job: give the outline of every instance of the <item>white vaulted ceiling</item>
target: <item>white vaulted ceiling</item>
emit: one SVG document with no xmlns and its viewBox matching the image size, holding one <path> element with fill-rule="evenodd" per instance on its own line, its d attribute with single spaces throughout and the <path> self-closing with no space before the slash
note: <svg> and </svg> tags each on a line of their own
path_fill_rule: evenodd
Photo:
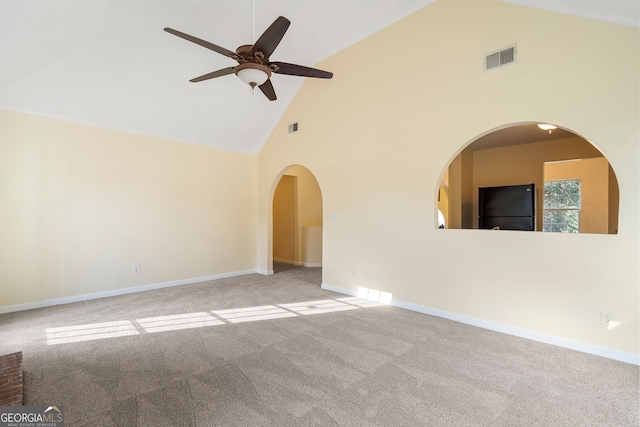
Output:
<svg viewBox="0 0 640 427">
<path fill-rule="evenodd" d="M 299 77 L 280 75 L 271 76 L 279 100 L 270 103 L 257 89 L 253 96 L 250 89 L 233 75 L 191 84 L 188 79 L 237 64 L 231 59 L 164 32 L 163 27 L 171 27 L 232 50 L 243 44 L 251 44 L 280 14 L 293 22 L 271 59 L 311 66 L 436 0 L 325 0 L 319 3 L 294 0 L 134 0 L 3 0 L 0 5 L 0 108 L 248 153 L 258 153 L 304 80 Z M 638 0 L 507 0 L 511 3 L 638 27 Z"/>
</svg>

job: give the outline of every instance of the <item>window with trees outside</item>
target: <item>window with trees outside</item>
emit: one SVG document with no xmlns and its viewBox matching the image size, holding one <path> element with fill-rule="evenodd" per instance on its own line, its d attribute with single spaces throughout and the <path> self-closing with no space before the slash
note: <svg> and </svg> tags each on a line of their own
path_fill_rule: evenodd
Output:
<svg viewBox="0 0 640 427">
<path fill-rule="evenodd" d="M 579 233 L 580 191 L 580 179 L 574 180 L 548 181 L 544 183 L 543 229 L 544 232 L 552 232 Z"/>
</svg>

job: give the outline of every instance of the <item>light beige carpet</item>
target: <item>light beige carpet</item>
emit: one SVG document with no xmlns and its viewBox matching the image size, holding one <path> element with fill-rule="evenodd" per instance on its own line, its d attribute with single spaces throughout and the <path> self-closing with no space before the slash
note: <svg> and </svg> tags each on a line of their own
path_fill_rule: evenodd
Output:
<svg viewBox="0 0 640 427">
<path fill-rule="evenodd" d="M 321 270 L 313 268 L 292 268 L 271 276 L 251 275 L 23 312 L 0 315 L 0 354 L 23 351 L 26 387 L 25 398 L 27 405 L 64 405 L 69 426 L 558 426 L 639 426 L 639 370 L 636 366 L 497 333 L 389 306 L 377 306 L 320 289 Z"/>
</svg>

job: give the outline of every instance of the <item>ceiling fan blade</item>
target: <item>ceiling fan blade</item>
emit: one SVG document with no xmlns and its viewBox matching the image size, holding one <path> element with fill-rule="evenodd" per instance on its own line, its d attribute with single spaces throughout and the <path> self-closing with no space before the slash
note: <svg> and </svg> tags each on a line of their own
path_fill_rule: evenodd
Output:
<svg viewBox="0 0 640 427">
<path fill-rule="evenodd" d="M 221 54 L 236 60 L 238 59 L 238 55 L 234 52 L 206 41 L 171 28 L 166 27 L 168 28 L 164 28 L 164 31 L 194 43 Z"/>
<path fill-rule="evenodd" d="M 230 67 L 222 69 L 191 79 L 190 82 L 198 82 L 226 75 L 231 74 L 234 72 L 234 67 Z"/>
<path fill-rule="evenodd" d="M 259 86 L 261 90 L 270 101 L 273 101 L 277 99 L 274 88 L 269 78 L 263 84 Z"/>
<path fill-rule="evenodd" d="M 317 69 L 299 65 L 281 62 L 270 62 L 269 66 L 270 65 L 275 65 L 279 68 L 274 73 L 281 74 L 308 77 L 330 79 L 333 77 L 333 73 Z"/>
<path fill-rule="evenodd" d="M 261 52 L 263 53 L 265 58 L 269 58 L 282 39 L 290 24 L 290 22 L 286 17 L 279 16 L 263 34 L 259 38 L 253 46 L 252 53 Z"/>
</svg>

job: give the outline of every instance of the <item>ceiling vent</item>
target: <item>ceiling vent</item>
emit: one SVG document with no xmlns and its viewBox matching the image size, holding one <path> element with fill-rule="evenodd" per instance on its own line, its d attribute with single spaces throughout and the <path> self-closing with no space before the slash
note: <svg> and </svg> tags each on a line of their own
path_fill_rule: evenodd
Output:
<svg viewBox="0 0 640 427">
<path fill-rule="evenodd" d="M 516 44 L 505 48 L 485 55 L 484 62 L 484 71 L 486 71 L 497 68 L 516 62 Z"/>
<path fill-rule="evenodd" d="M 289 124 L 288 127 L 288 131 L 289 133 L 293 133 L 298 131 L 298 122 L 294 122 L 296 123 Z"/>
</svg>

